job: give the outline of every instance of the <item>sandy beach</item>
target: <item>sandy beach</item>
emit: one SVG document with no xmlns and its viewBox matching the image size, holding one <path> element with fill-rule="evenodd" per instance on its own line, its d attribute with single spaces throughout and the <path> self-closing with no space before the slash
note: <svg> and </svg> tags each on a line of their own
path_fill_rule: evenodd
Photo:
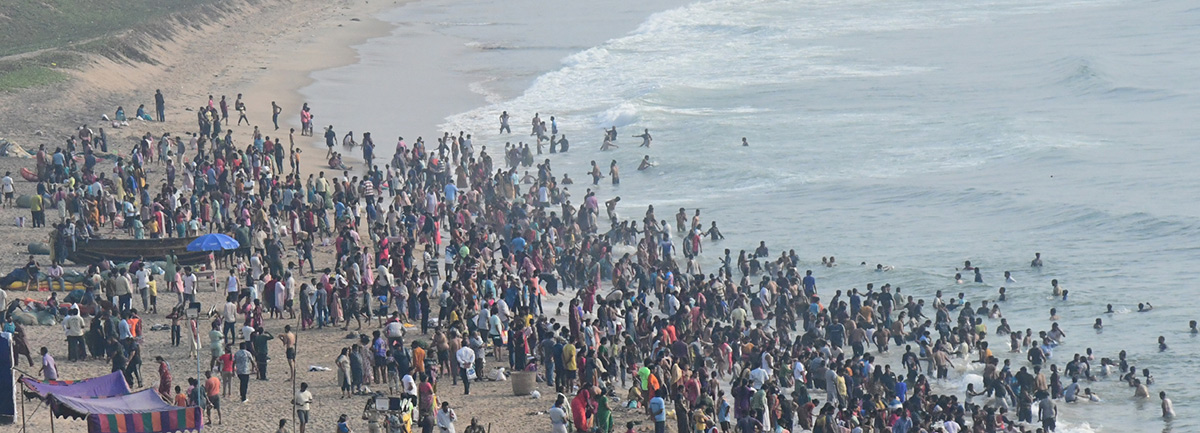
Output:
<svg viewBox="0 0 1200 433">
<path fill-rule="evenodd" d="M 33 151 L 42 143 L 51 150 L 79 125 L 86 124 L 95 130 L 106 125 L 98 119 L 121 105 L 131 115 L 140 102 L 152 108 L 154 89 L 161 89 L 167 97 L 166 123 L 131 121 L 129 126 L 116 130 L 105 127 L 111 147 L 124 153 L 144 132 L 185 136 L 196 130 L 195 109 L 206 102 L 208 95 L 234 97 L 240 92 L 248 105 L 247 116 L 269 136 L 286 138 L 288 128 L 299 127 L 298 110 L 305 101 L 299 91 L 311 82 L 310 73 L 349 64 L 358 59 L 352 46 L 392 31 L 392 26 L 371 16 L 403 3 L 394 1 L 360 1 L 311 2 L 271 1 L 240 3 L 220 20 L 202 28 L 182 31 L 170 40 L 158 41 L 150 52 L 157 64 L 137 64 L 96 57 L 68 83 L 0 95 L 0 111 L 27 115 L 7 116 L 0 123 L 0 135 Z M 315 397 L 310 431 L 331 431 L 339 414 L 348 414 L 356 431 L 367 431 L 360 417 L 366 397 L 339 399 L 334 372 L 307 372 L 309 366 L 332 367 L 338 348 L 350 345 L 341 329 L 299 332 L 298 381 L 308 382 Z M 546 409 L 550 402 L 512 397 L 509 382 L 477 384 L 468 399 L 447 381 L 441 384 L 439 394 L 458 409 L 460 430 L 476 417 L 494 432 L 519 431 L 533 423 L 544 426 L 544 415 L 529 415 Z M 223 423 L 205 425 L 206 432 L 274 431 L 280 418 L 291 421 L 292 384 L 287 379 L 281 347 L 272 346 L 270 381 L 251 383 L 249 404 L 242 404 L 231 397 L 223 401 Z M 169 332 L 148 332 L 144 340 L 143 386 L 158 386 L 153 356 L 162 354 L 170 364 L 175 384 L 186 384 L 186 378 L 196 376 L 196 363 L 186 346 L 171 348 Z M 45 345 L 59 358 L 59 378 L 73 380 L 108 374 L 110 365 L 103 361 L 67 362 L 62 326 L 27 326 L 29 344 L 34 350 Z M 45 230 L 13 227 L 18 216 L 28 217 L 28 209 L 0 208 L 0 239 L 12 247 L 0 250 L 0 267 L 11 269 L 25 265 L 25 244 L 45 240 Z M 297 147 L 303 147 L 302 174 L 328 170 L 321 130 L 324 125 L 321 107 L 314 107 L 317 128 L 314 138 L 295 135 Z M 27 414 L 18 414 L 16 428 L 26 424 L 30 431 L 50 431 L 48 409 L 26 402 Z M 437 120 L 462 106 L 435 108 L 437 86 L 413 84 L 429 91 L 420 126 L 430 130 Z M 21 180 L 15 172 L 32 164 L 32 158 L 0 158 L 0 172 L 13 171 L 18 195 L 32 193 L 35 184 Z M 56 419 L 54 431 L 81 431 L 87 428 L 82 420 Z M 219 305 L 224 296 L 207 289 L 197 296 L 205 307 Z M 283 107 L 279 132 L 270 127 L 271 100 Z M 317 247 L 317 267 L 328 266 L 332 259 L 332 247 Z M 49 293 L 9 291 L 9 299 L 44 299 Z M 267 330 L 279 334 L 285 324 L 297 325 L 295 320 L 268 320 Z M 155 324 L 170 324 L 161 314 L 144 314 L 146 329 Z M 246 140 L 253 126 L 234 126 L 235 137 Z M 380 154 L 391 155 L 392 138 L 379 139 Z M 36 377 L 37 369 L 20 360 L 20 373 Z M 348 164 L 359 159 L 357 155 L 346 155 Z M 222 385 L 236 392 L 237 382 Z M 162 179 L 162 173 L 151 173 L 151 179 Z M 378 328 L 373 325 L 362 328 L 365 333 Z M 47 256 L 37 258 L 46 267 Z"/>
</svg>

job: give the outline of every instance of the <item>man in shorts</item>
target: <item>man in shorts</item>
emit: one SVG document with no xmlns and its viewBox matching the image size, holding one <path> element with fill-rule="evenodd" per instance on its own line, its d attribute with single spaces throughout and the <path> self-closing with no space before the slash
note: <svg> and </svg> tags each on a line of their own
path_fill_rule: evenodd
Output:
<svg viewBox="0 0 1200 433">
<path fill-rule="evenodd" d="M 309 412 L 313 398 L 312 394 L 308 390 L 309 385 L 305 382 L 300 384 L 299 390 L 294 397 L 293 403 L 296 408 L 297 420 L 299 424 L 299 433 L 305 433 L 305 429 L 306 425 L 309 421 L 310 416 Z"/>
<path fill-rule="evenodd" d="M 211 413 L 212 409 L 216 409 L 218 413 L 218 424 L 223 424 L 223 418 L 221 414 L 220 398 L 221 388 L 221 380 L 213 376 L 211 371 L 207 371 L 206 374 L 205 388 L 207 392 L 207 399 L 208 405 L 206 408 L 208 418 L 211 424 Z"/>
<path fill-rule="evenodd" d="M 281 341 L 285 348 L 286 357 L 290 370 L 290 377 L 289 381 L 294 381 L 296 372 L 295 366 L 296 352 L 296 347 L 297 339 L 290 325 L 285 325 L 284 333 L 277 337 Z"/>
</svg>

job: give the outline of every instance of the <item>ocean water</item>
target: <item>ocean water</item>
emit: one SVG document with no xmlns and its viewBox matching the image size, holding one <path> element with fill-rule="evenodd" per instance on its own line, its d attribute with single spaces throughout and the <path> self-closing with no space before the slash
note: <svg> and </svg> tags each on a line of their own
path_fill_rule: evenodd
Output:
<svg viewBox="0 0 1200 433">
<path fill-rule="evenodd" d="M 1113 379 L 1088 384 L 1105 402 L 1058 405 L 1067 431 L 1200 431 L 1200 390 L 1195 387 L 1200 340 L 1186 333 L 1188 320 L 1200 319 L 1193 270 L 1200 261 L 1200 161 L 1194 150 L 1200 137 L 1200 47 L 1200 6 L 1188 1 L 906 0 L 745 0 L 609 2 L 550 6 L 529 0 L 490 5 L 454 0 L 429 0 L 398 9 L 385 17 L 406 27 L 422 23 L 453 46 L 445 67 L 478 102 L 413 134 L 464 130 L 498 154 L 505 141 L 528 141 L 528 121 L 535 112 L 554 117 L 572 144 L 570 153 L 549 156 L 556 173 L 574 177 L 573 196 L 582 198 L 589 161 L 619 162 L 623 184 L 592 187 L 602 196 L 621 195 L 621 215 L 639 216 L 650 203 L 668 222 L 679 207 L 701 210 L 705 226 L 716 220 L 728 239 L 704 244 L 704 269 L 714 272 L 722 249 L 749 250 L 765 240 L 773 255 L 791 248 L 815 271 L 822 292 L 890 283 L 917 297 L 964 292 L 975 306 L 1005 285 L 1011 300 L 1000 305 L 1014 329 L 1049 330 L 1049 308 L 1057 308 L 1068 339 L 1051 360 L 1061 366 L 1088 347 L 1104 358 L 1127 349 L 1131 363 L 1155 374 L 1151 392 L 1168 391 L 1179 417 L 1162 421 L 1157 397 L 1136 401 L 1131 388 Z M 362 93 L 346 122 L 384 124 L 413 110 Z M 389 64 L 385 40 L 367 44 L 362 65 L 326 73 L 347 82 L 381 73 L 377 64 Z M 952 276 L 965 259 L 983 268 L 985 283 L 956 285 Z M 322 77 L 308 92 L 317 104 L 338 104 L 339 98 Z M 621 149 L 600 153 L 601 128 L 618 127 Z M 513 113 L 513 135 L 497 135 L 499 111 Z M 1058 279 L 1071 295 L 1066 301 L 1051 298 L 1049 280 Z M 636 149 L 643 127 L 655 136 L 652 149 Z M 1046 268 L 1035 272 L 1027 266 L 1035 251 L 1043 254 Z M 634 171 L 643 154 L 659 164 L 646 172 Z M 837 256 L 840 267 L 819 268 L 821 256 Z M 1139 301 L 1155 304 L 1153 313 L 1136 313 Z M 1160 353 L 1154 340 L 1165 335 L 1170 350 Z M 896 267 L 891 272 L 873 273 L 875 263 Z M 1089 326 L 1098 317 L 1106 323 L 1102 334 Z M 1003 284 L 1004 270 L 1012 271 L 1017 283 Z M 1028 365 L 1021 354 L 1013 357 L 1014 366 Z M 1101 314 L 1112 303 L 1118 314 Z"/>
</svg>

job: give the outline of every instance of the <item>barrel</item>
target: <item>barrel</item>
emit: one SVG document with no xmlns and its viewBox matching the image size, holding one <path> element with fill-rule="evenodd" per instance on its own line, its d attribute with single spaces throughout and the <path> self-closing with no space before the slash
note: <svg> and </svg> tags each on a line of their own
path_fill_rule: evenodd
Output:
<svg viewBox="0 0 1200 433">
<path fill-rule="evenodd" d="M 519 371 L 511 374 L 510 378 L 514 395 L 519 396 L 523 396 L 531 394 L 535 384 L 536 372 Z"/>
</svg>

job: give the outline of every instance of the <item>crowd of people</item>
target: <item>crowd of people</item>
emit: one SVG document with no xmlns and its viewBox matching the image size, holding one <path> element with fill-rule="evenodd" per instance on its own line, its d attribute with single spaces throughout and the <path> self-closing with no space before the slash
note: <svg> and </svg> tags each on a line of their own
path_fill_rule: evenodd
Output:
<svg viewBox="0 0 1200 433">
<path fill-rule="evenodd" d="M 528 144 L 506 145 L 498 160 L 464 133 L 442 135 L 431 150 L 420 137 L 410 145 L 399 138 L 392 159 L 375 165 L 371 139 L 362 176 L 345 171 L 302 173 L 293 130 L 283 137 L 258 130 L 241 136 L 219 126 L 229 116 L 224 97 L 196 111 L 199 131 L 188 137 L 147 133 L 133 146 L 109 142 L 85 126 L 52 155 L 39 149 L 37 196 L 58 213 L 52 234 L 55 267 L 79 243 L 121 231 L 133 238 L 185 237 L 216 232 L 231 234 L 243 247 L 222 258 L 225 304 L 212 310 L 207 343 L 190 350 L 209 354 L 209 373 L 174 388 L 168 364 L 158 357 L 159 393 L 173 403 L 218 410 L 237 377 L 239 401 L 248 402 L 250 377 L 267 381 L 269 346 L 279 340 L 293 381 L 299 332 L 363 331 L 331 359 L 342 398 L 381 394 L 407 396 L 412 416 L 399 418 L 364 409 L 370 431 L 402 425 L 423 431 L 455 432 L 456 414 L 434 391 L 448 395 L 445 377 L 469 395 L 471 383 L 487 376 L 489 362 L 512 371 L 531 371 L 557 392 L 549 412 L 553 432 L 613 432 L 614 407 L 637 409 L 661 433 L 672 418 L 676 433 L 781 431 L 848 432 L 935 432 L 1055 431 L 1057 399 L 1097 398 L 1078 384 L 1112 373 L 1137 376 L 1123 358 L 1093 367 L 1093 354 L 1053 359 L 1051 353 L 1067 335 L 1056 323 L 1038 334 L 1010 330 L 998 310 L 1004 299 L 975 306 L 963 297 L 916 299 L 887 284 L 847 290 L 821 289 L 794 250 L 773 255 L 764 241 L 751 252 L 725 250 L 714 273 L 701 271 L 702 243 L 724 239 L 714 222 L 681 208 L 670 223 L 650 205 L 636 221 L 618 217 L 619 196 L 604 200 L 590 188 L 576 201 L 568 191 L 569 176 L 556 173 L 549 158 L 537 163 Z M 86 269 L 86 293 L 64 312 L 70 359 L 104 358 L 131 383 L 141 384 L 141 314 L 156 314 L 159 293 L 176 295 L 165 316 L 172 320 L 172 344 L 178 347 L 185 339 L 183 309 L 198 290 L 195 273 L 169 254 L 160 272 L 147 261 L 96 264 Z M 983 381 L 964 395 L 935 392 L 933 384 L 949 377 L 955 362 L 979 363 Z M 989 347 L 987 323 L 998 321 L 996 335 L 1011 337 L 1011 351 L 1028 353 L 1019 367 Z M 315 397 L 304 383 L 294 400 L 302 433 Z M 559 132 L 536 117 L 532 124 L 539 155 L 545 134 Z M 329 263 L 313 261 L 317 245 L 335 250 Z M 312 109 L 302 108 L 303 135 L 312 135 Z M 550 137 L 551 153 L 566 151 L 565 138 Z M 52 355 L 43 353 L 44 372 L 55 371 Z M 21 332 L 8 313 L 5 330 Z M 240 95 L 234 107 L 248 123 Z M 337 428 L 348 433 L 350 421 L 344 415 Z M 102 165 L 108 147 L 120 153 Z M 501 118 L 501 131 L 510 131 L 507 112 Z M 649 147 L 649 130 L 638 136 Z M 981 275 L 968 263 L 962 271 Z M 131 301 L 141 293 L 141 310 Z M 899 365 L 886 363 L 899 352 Z"/>
</svg>

